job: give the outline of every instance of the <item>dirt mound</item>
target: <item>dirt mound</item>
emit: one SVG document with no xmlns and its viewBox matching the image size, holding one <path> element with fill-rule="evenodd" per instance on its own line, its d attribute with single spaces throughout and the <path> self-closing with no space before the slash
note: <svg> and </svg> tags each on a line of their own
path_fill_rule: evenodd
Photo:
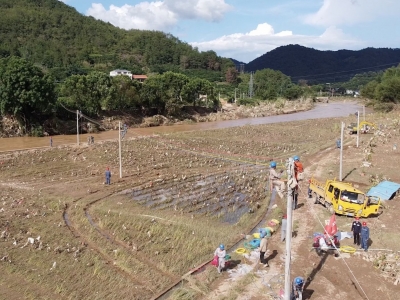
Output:
<svg viewBox="0 0 400 300">
<path fill-rule="evenodd" d="M 22 136 L 23 134 L 22 130 L 19 125 L 16 119 L 12 117 L 6 116 L 2 116 L 4 117 L 0 117 L 0 137 L 13 137 Z"/>
</svg>

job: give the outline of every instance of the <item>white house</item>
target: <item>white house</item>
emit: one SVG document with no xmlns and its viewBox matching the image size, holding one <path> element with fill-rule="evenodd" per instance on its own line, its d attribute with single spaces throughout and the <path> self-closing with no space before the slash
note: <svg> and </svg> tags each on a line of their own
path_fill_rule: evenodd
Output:
<svg viewBox="0 0 400 300">
<path fill-rule="evenodd" d="M 132 75 L 131 71 L 119 69 L 115 69 L 117 70 L 114 70 L 110 72 L 110 76 L 114 77 L 115 76 L 122 75 L 129 76 L 132 80 Z"/>
</svg>

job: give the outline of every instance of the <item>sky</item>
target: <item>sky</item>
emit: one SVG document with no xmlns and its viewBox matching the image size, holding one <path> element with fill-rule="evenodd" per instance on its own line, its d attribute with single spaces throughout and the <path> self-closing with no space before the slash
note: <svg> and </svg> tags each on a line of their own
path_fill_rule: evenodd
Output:
<svg viewBox="0 0 400 300">
<path fill-rule="evenodd" d="M 291 44 L 297 44 L 321 50 L 337 50 L 342 49 L 357 50 L 369 47 L 378 47 L 399 48 L 400 42 L 400 0 L 162 0 L 152 1 L 130 0 L 63 0 L 61 1 L 75 8 L 81 13 L 110 23 L 124 29 L 136 29 L 157 30 L 172 34 L 202 51 L 213 50 L 220 56 L 233 58 L 246 63 L 280 46 Z"/>
</svg>

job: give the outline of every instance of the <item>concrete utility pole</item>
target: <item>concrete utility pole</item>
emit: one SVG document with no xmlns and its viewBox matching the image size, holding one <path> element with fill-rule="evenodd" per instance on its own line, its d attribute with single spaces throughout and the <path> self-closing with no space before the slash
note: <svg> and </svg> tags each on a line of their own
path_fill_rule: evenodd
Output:
<svg viewBox="0 0 400 300">
<path fill-rule="evenodd" d="M 343 148 L 344 140 L 343 142 L 344 134 L 344 130 L 345 124 L 343 121 L 341 124 L 341 137 L 340 154 L 340 164 L 339 177 L 339 181 L 342 181 L 342 168 L 343 152 Z"/>
<path fill-rule="evenodd" d="M 285 289 L 284 300 L 290 300 L 291 288 L 290 268 L 291 262 L 291 250 L 292 228 L 292 215 L 293 209 L 292 211 L 293 199 L 293 190 L 290 185 L 296 180 L 294 176 L 294 161 L 292 157 L 290 157 L 287 163 L 287 173 L 288 177 L 287 186 L 287 217 L 286 240 L 286 245 L 285 268 Z"/>
<path fill-rule="evenodd" d="M 363 105 L 363 121 L 365 121 L 365 105 Z"/>
<path fill-rule="evenodd" d="M 253 73 L 252 71 L 250 75 L 249 88 L 249 98 L 252 98 L 253 96 Z"/>
<path fill-rule="evenodd" d="M 237 101 L 237 88 L 235 88 L 235 97 L 234 100 L 236 104 Z"/>
<path fill-rule="evenodd" d="M 79 141 L 79 110 L 77 110 L 76 113 L 77 117 L 76 121 L 77 131 L 77 144 L 79 147 L 80 142 Z"/>
<path fill-rule="evenodd" d="M 122 178 L 122 161 L 121 140 L 121 122 L 119 122 L 119 168 L 120 178 Z"/>
<path fill-rule="evenodd" d="M 359 130 L 360 120 L 360 116 L 359 116 L 360 114 L 358 110 L 357 113 L 357 149 L 359 146 Z"/>
</svg>

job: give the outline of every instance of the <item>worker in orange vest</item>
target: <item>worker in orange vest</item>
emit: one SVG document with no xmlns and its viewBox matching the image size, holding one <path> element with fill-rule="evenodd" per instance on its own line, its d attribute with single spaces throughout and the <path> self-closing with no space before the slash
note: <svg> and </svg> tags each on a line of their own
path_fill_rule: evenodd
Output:
<svg viewBox="0 0 400 300">
<path fill-rule="evenodd" d="M 297 182 L 303 179 L 303 174 L 304 170 L 303 165 L 300 161 L 299 156 L 297 156 L 297 155 L 293 157 L 294 161 L 294 168 L 295 178 Z M 298 198 L 298 184 L 294 190 L 293 201 L 293 210 L 295 210 L 297 208 Z"/>
</svg>

